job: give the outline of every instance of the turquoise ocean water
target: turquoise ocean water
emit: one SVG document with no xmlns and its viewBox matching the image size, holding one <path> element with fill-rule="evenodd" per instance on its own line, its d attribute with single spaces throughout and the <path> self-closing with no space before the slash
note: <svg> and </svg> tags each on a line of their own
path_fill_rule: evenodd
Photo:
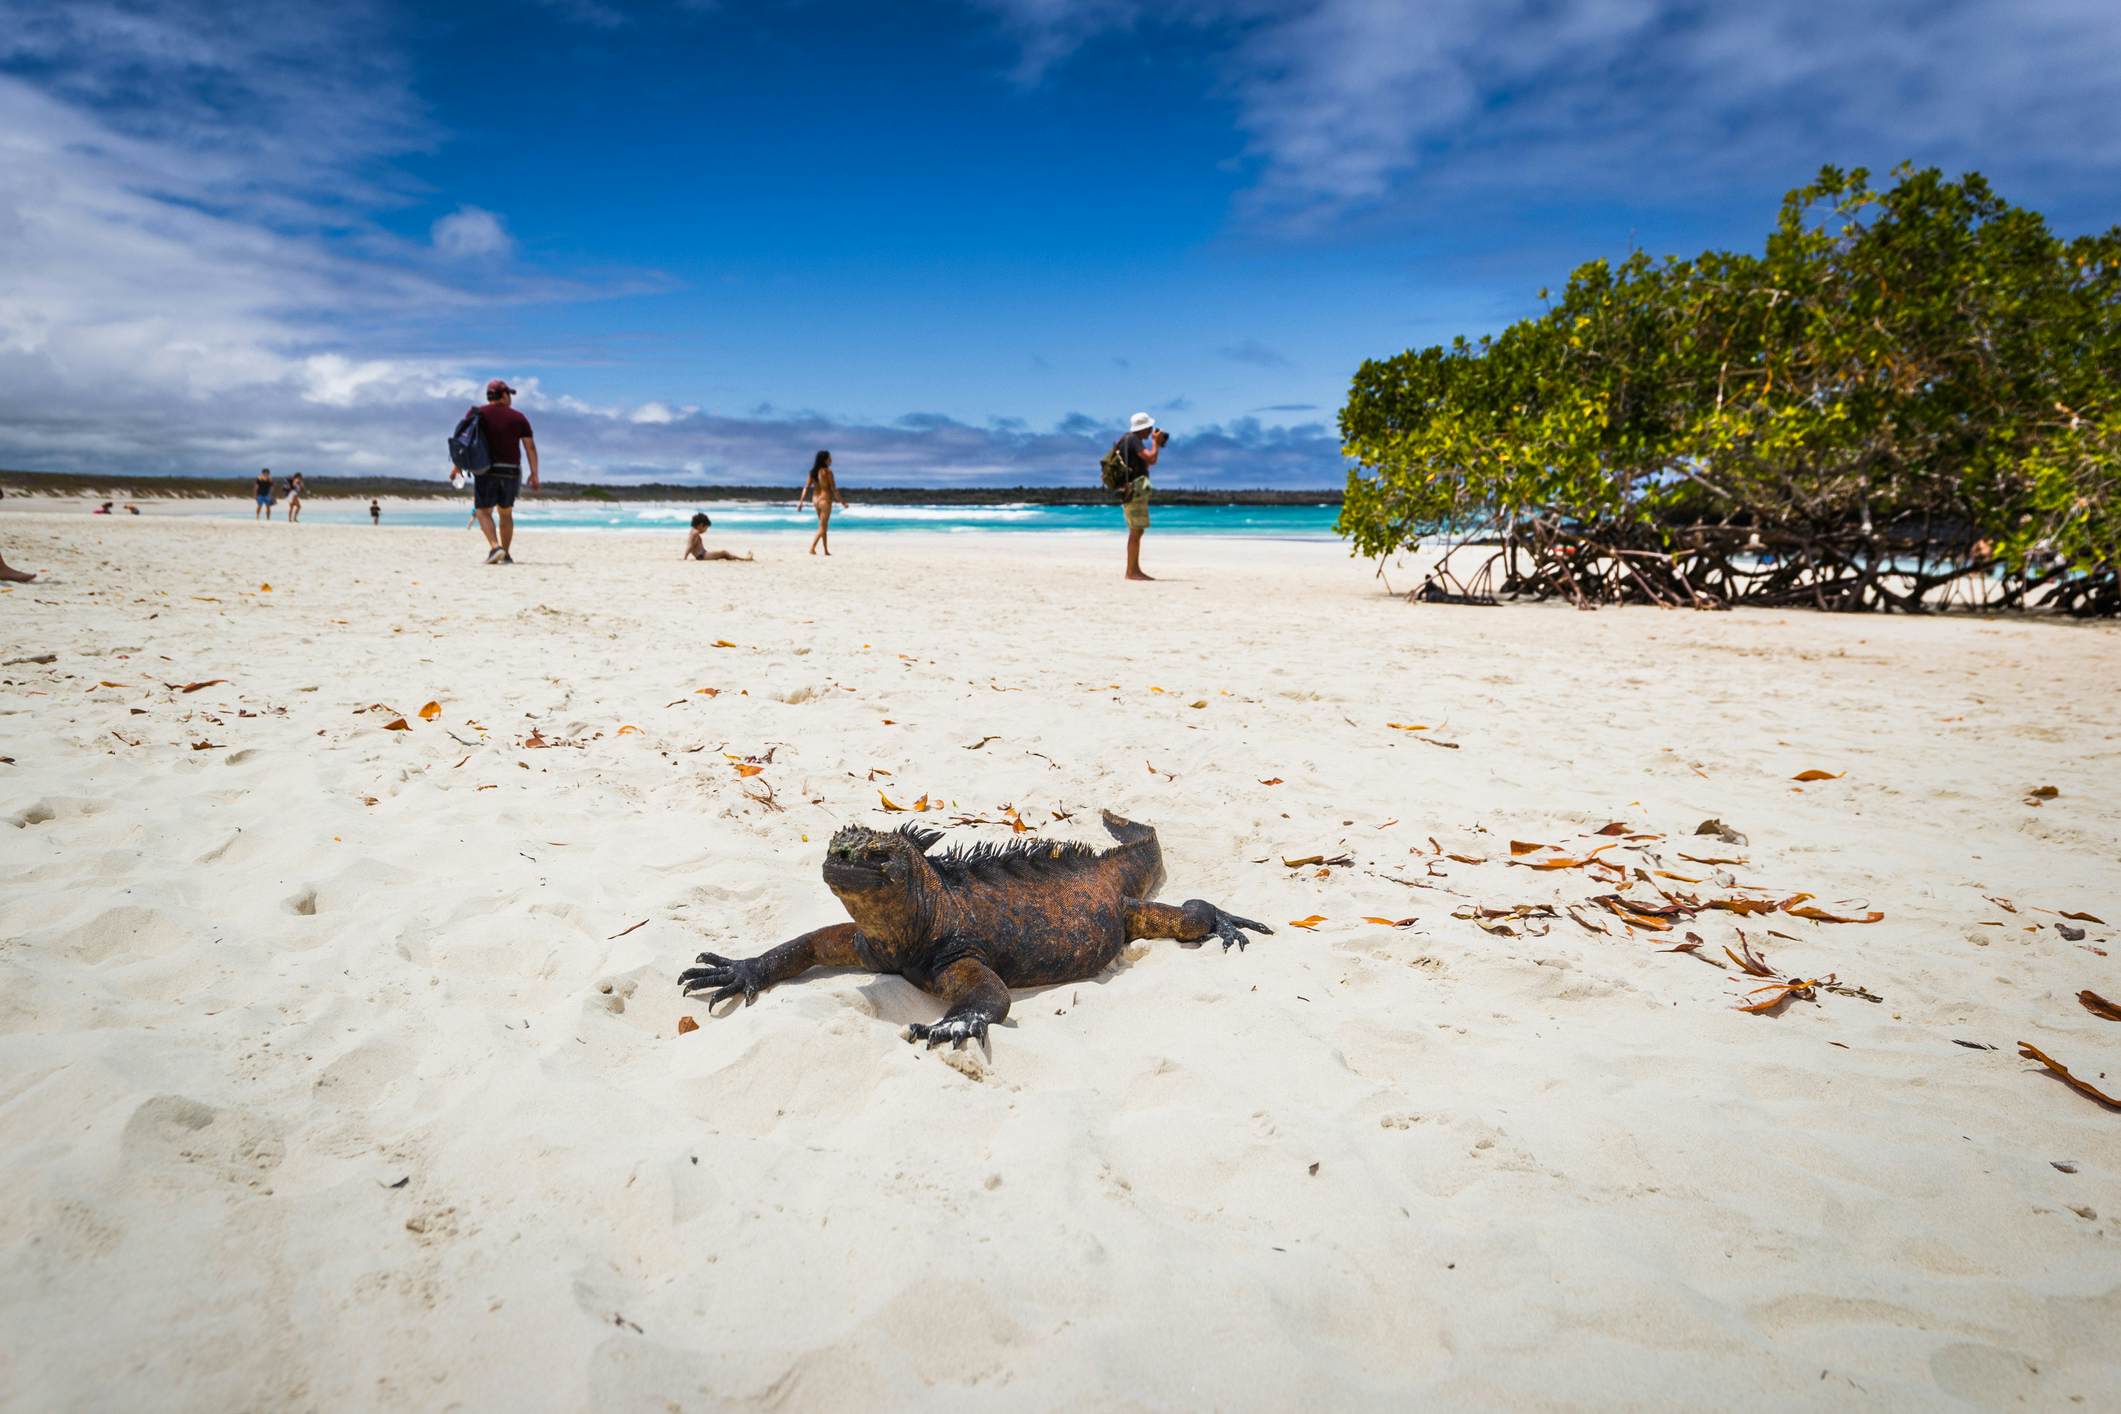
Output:
<svg viewBox="0 0 2121 1414">
<path fill-rule="evenodd" d="M 516 520 L 523 528 L 684 532 L 694 511 L 705 511 L 714 521 L 710 536 L 808 532 L 815 531 L 815 516 L 788 503 L 733 502 L 661 503 L 540 502 L 526 495 L 516 505 Z M 849 508 L 836 511 L 831 522 L 834 537 L 898 532 L 1123 534 L 1124 528 L 1118 506 L 1041 506 L 1021 503 L 977 506 L 916 505 L 862 506 L 858 500 Z M 1330 506 L 1154 506 L 1151 534 L 1235 536 L 1330 540 L 1337 508 Z M 413 506 L 385 506 L 382 522 L 387 526 L 463 527 L 471 511 L 468 494 L 461 502 L 439 501 Z M 334 500 L 311 500 L 303 506 L 303 523 L 368 523 L 366 506 Z"/>
</svg>

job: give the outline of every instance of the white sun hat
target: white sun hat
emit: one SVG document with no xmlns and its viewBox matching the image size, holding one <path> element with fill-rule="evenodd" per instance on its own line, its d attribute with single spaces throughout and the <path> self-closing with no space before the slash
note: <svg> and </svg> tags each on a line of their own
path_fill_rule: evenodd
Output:
<svg viewBox="0 0 2121 1414">
<path fill-rule="evenodd" d="M 1130 432 L 1135 433 L 1143 432 L 1154 428 L 1156 424 L 1154 418 L 1146 412 L 1137 412 L 1130 418 Z"/>
</svg>

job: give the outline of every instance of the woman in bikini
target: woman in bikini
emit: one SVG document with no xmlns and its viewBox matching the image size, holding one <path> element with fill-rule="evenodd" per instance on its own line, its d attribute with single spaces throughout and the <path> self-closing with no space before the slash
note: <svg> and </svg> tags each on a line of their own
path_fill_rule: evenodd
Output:
<svg viewBox="0 0 2121 1414">
<path fill-rule="evenodd" d="M 816 554 L 822 546 L 825 555 L 830 556 L 828 533 L 830 516 L 834 503 L 844 508 L 847 504 L 837 490 L 829 451 L 819 450 L 816 455 L 797 505 L 799 511 L 807 500 L 814 502 L 819 527 L 810 547 L 810 554 Z"/>
</svg>

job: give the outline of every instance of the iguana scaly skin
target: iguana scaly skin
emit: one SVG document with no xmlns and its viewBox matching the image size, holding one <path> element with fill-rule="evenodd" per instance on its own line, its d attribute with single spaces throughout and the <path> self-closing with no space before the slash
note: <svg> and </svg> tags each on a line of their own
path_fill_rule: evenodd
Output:
<svg viewBox="0 0 2121 1414">
<path fill-rule="evenodd" d="M 941 834 L 910 825 L 886 833 L 852 825 L 837 831 L 827 848 L 822 877 L 853 921 L 815 929 L 754 958 L 735 959 L 704 952 L 678 979 L 687 996 L 714 988 L 709 1006 L 740 996 L 748 1006 L 764 989 L 821 965 L 899 974 L 947 1005 L 940 1022 L 911 1024 L 905 1039 L 963 1046 L 1009 1014 L 1009 990 L 1091 979 L 1112 963 L 1129 940 L 1166 938 L 1195 945 L 1214 937 L 1243 948 L 1246 929 L 1263 934 L 1273 930 L 1194 898 L 1174 907 L 1151 899 L 1166 877 L 1155 830 L 1105 811 L 1102 820 L 1118 844 L 1101 852 L 1083 844 L 1023 841 L 930 855 Z"/>
</svg>

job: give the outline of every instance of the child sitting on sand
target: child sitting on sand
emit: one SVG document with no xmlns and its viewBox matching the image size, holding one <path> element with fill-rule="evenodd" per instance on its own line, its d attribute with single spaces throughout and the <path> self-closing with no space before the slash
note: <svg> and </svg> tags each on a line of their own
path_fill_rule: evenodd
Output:
<svg viewBox="0 0 2121 1414">
<path fill-rule="evenodd" d="M 711 526 L 711 519 L 705 513 L 695 513 L 690 522 L 691 528 L 684 556 L 687 560 L 702 560 L 751 561 L 755 557 L 749 551 L 741 557 L 723 550 L 708 551 L 704 545 L 703 531 Z"/>
</svg>

